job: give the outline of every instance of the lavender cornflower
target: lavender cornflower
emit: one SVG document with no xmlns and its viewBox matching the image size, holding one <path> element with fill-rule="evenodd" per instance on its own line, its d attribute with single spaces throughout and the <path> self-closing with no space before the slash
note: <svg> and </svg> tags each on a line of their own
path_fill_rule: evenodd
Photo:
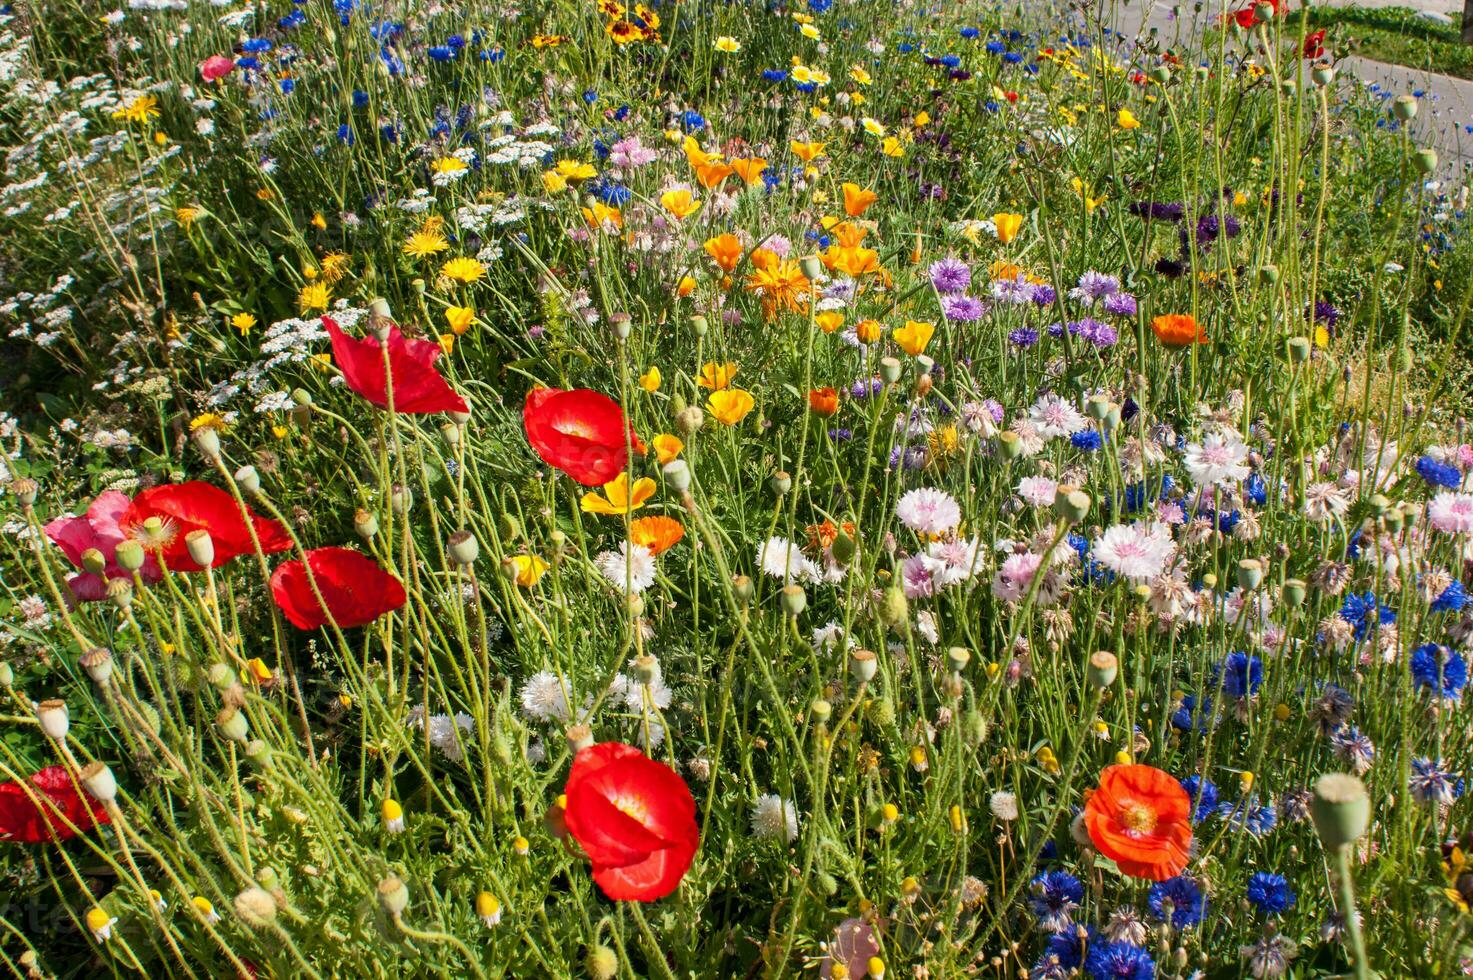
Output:
<svg viewBox="0 0 1473 980">
<path fill-rule="evenodd" d="M 991 296 L 1000 302 L 1012 305 L 1023 305 L 1030 302 L 1032 287 L 1023 275 L 1019 275 L 1013 278 L 995 280 L 991 285 Z"/>
<path fill-rule="evenodd" d="M 1019 327 L 1009 332 L 1009 340 L 1012 345 L 1021 349 L 1027 349 L 1033 347 L 1038 342 L 1039 334 L 1036 329 Z"/>
<path fill-rule="evenodd" d="M 968 288 L 971 282 L 971 273 L 969 267 L 962 261 L 953 257 L 947 257 L 930 264 L 928 271 L 931 282 L 937 292 L 946 295 L 962 293 Z"/>
<path fill-rule="evenodd" d="M 1080 277 L 1077 284 L 1069 293 L 1069 298 L 1087 305 L 1092 305 L 1097 301 L 1119 292 L 1121 287 L 1119 279 L 1113 276 L 1091 270 L 1083 273 Z"/>
<path fill-rule="evenodd" d="M 1342 726 L 1330 736 L 1331 745 L 1340 761 L 1344 764 L 1356 775 L 1364 775 L 1370 768 L 1375 760 L 1376 748 L 1372 740 L 1354 726 Z"/>
<path fill-rule="evenodd" d="M 1054 304 L 1057 298 L 1057 294 L 1053 287 L 1045 283 L 1029 284 L 1028 291 L 1029 300 L 1035 305 L 1042 307 L 1046 307 Z"/>
<path fill-rule="evenodd" d="M 1138 308 L 1136 298 L 1131 294 L 1123 291 L 1105 297 L 1102 305 L 1106 312 L 1116 316 L 1128 317 L 1136 315 Z"/>
<path fill-rule="evenodd" d="M 1114 327 L 1092 318 L 1087 317 L 1069 324 L 1070 333 L 1080 337 L 1097 348 L 1107 348 L 1115 345 L 1118 340 L 1118 333 Z"/>
<path fill-rule="evenodd" d="M 1327 301 L 1320 300 L 1313 303 L 1312 307 L 1307 307 L 1305 311 L 1305 319 L 1320 323 L 1333 328 L 1338 322 L 1340 311 Z"/>
<path fill-rule="evenodd" d="M 880 378 L 857 379 L 851 386 L 850 391 L 851 397 L 862 400 L 874 395 L 878 395 L 884 389 L 884 383 Z"/>
<path fill-rule="evenodd" d="M 947 320 L 955 322 L 973 322 L 980 319 L 986 312 L 986 308 L 982 302 L 976 298 L 964 295 L 954 295 L 943 298 L 941 305 L 942 312 Z"/>
<path fill-rule="evenodd" d="M 1149 217 L 1154 220 L 1158 220 L 1174 222 L 1180 221 L 1184 215 L 1185 209 L 1181 203 L 1162 203 L 1146 201 L 1132 202 L 1129 209 L 1132 213 L 1142 217 Z"/>
</svg>

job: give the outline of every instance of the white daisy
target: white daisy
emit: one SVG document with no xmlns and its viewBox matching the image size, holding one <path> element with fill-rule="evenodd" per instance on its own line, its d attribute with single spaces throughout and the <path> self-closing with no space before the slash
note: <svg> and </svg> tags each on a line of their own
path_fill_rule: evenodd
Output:
<svg viewBox="0 0 1473 980">
<path fill-rule="evenodd" d="M 649 549 L 642 545 L 633 545 L 623 542 L 618 551 L 605 551 L 596 556 L 594 563 L 600 574 L 616 588 L 625 589 L 634 594 L 642 592 L 654 583 L 656 570 L 654 558 Z"/>
</svg>

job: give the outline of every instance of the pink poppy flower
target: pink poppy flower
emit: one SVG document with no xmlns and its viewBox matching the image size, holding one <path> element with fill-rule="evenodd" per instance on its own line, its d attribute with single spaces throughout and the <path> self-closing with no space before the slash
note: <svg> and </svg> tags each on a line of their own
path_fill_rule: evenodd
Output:
<svg viewBox="0 0 1473 980">
<path fill-rule="evenodd" d="M 128 496 L 118 491 L 106 491 L 97 497 L 84 516 L 60 518 L 48 523 L 44 529 L 48 537 L 59 546 L 73 566 L 83 569 L 83 554 L 93 548 L 101 553 L 106 564 L 102 575 L 84 571 L 68 579 L 68 585 L 78 601 L 100 601 L 106 597 L 107 578 L 131 578 L 131 574 L 118 566 L 115 555 L 116 548 L 126 537 L 118 523 L 132 504 Z M 145 582 L 158 582 L 161 573 L 154 556 L 149 555 L 140 571 Z"/>
</svg>

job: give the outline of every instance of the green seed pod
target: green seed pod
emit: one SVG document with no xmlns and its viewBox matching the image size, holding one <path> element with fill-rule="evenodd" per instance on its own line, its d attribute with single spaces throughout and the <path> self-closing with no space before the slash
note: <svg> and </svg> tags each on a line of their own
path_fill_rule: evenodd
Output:
<svg viewBox="0 0 1473 980">
<path fill-rule="evenodd" d="M 777 471 L 770 477 L 769 485 L 775 496 L 781 497 L 788 493 L 792 487 L 792 477 L 787 471 Z"/>
<path fill-rule="evenodd" d="M 852 652 L 850 656 L 850 673 L 858 683 L 867 683 L 876 677 L 878 662 L 876 656 L 872 651 L 860 649 Z"/>
<path fill-rule="evenodd" d="M 1237 572 L 1237 578 L 1238 586 L 1245 591 L 1251 591 L 1261 584 L 1263 577 L 1263 566 L 1257 559 L 1243 559 L 1238 563 Z"/>
<path fill-rule="evenodd" d="M 1072 524 L 1077 524 L 1088 515 L 1092 502 L 1088 493 L 1078 489 L 1073 489 L 1066 492 L 1060 492 L 1055 499 L 1054 508 L 1057 514 L 1066 521 Z"/>
<path fill-rule="evenodd" d="M 846 564 L 853 559 L 857 550 L 856 542 L 848 533 L 841 530 L 835 538 L 830 549 L 835 560 L 842 564 Z"/>
<path fill-rule="evenodd" d="M 999 433 L 997 440 L 999 453 L 1006 460 L 1012 460 L 1018 458 L 1022 452 L 1022 446 L 1017 433 L 1009 430 Z"/>
<path fill-rule="evenodd" d="M 895 722 L 895 710 L 892 702 L 887 697 L 878 697 L 871 701 L 866 709 L 866 717 L 871 724 L 880 728 L 887 728 Z"/>
<path fill-rule="evenodd" d="M 744 607 L 750 604 L 755 595 L 755 585 L 751 579 L 744 575 L 733 576 L 732 585 L 733 593 L 739 605 Z"/>
<path fill-rule="evenodd" d="M 1260 278 L 1265 284 L 1274 285 L 1280 281 L 1280 270 L 1275 264 L 1265 264 L 1260 267 L 1258 274 Z"/>
<path fill-rule="evenodd" d="M 114 554 L 119 566 L 125 570 L 131 572 L 137 571 L 142 568 L 146 560 L 146 553 L 142 546 L 136 540 L 128 539 L 117 544 Z"/>
<path fill-rule="evenodd" d="M 1365 787 L 1361 780 L 1349 774 L 1331 773 L 1320 776 L 1314 785 L 1311 813 L 1317 831 L 1326 850 L 1334 851 L 1351 846 L 1364 834 L 1370 820 L 1370 801 Z"/>
<path fill-rule="evenodd" d="M 987 738 L 988 726 L 983 714 L 975 709 L 971 709 L 964 713 L 961 720 L 961 735 L 968 745 L 975 747 L 981 744 Z"/>
<path fill-rule="evenodd" d="M 901 587 L 893 585 L 884 590 L 879 607 L 877 611 L 880 619 L 884 624 L 892 626 L 905 620 L 908 614 L 908 601 Z"/>
<path fill-rule="evenodd" d="M 806 594 L 801 585 L 791 584 L 783 588 L 781 594 L 781 600 L 784 611 L 790 616 L 797 617 L 806 609 L 807 601 Z"/>
<path fill-rule="evenodd" d="M 1432 173 L 1437 168 L 1439 160 L 1436 150 L 1430 147 L 1424 147 L 1416 150 L 1413 156 L 1414 167 L 1419 173 L 1424 175 Z"/>
<path fill-rule="evenodd" d="M 1113 684 L 1118 674 L 1118 659 L 1114 653 L 1104 650 L 1093 653 L 1088 661 L 1087 676 L 1091 685 L 1098 690 L 1104 690 Z"/>
<path fill-rule="evenodd" d="M 1307 592 L 1307 585 L 1302 579 L 1286 579 L 1281 588 L 1281 595 L 1286 604 L 1292 607 L 1300 607 L 1305 600 Z"/>
<path fill-rule="evenodd" d="M 1403 94 L 1394 99 L 1392 105 L 1392 113 L 1398 120 L 1409 121 L 1415 118 L 1419 109 L 1419 103 L 1416 97 L 1409 94 Z"/>
<path fill-rule="evenodd" d="M 407 906 L 409 899 L 407 888 L 397 876 L 391 875 L 379 881 L 376 889 L 379 902 L 384 911 L 390 916 L 396 918 L 400 916 Z"/>
<path fill-rule="evenodd" d="M 898 381 L 902 370 L 901 362 L 893 357 L 883 357 L 880 362 L 880 377 L 886 384 L 893 384 Z"/>
</svg>

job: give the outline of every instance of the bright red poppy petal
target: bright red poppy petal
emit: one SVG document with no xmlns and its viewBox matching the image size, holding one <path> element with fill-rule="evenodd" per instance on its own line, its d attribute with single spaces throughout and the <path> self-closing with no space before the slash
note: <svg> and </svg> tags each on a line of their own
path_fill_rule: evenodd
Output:
<svg viewBox="0 0 1473 980">
<path fill-rule="evenodd" d="M 405 338 L 397 326 L 390 326 L 388 341 L 388 368 L 384 362 L 384 352 L 376 338 L 350 338 L 331 317 L 323 316 L 322 322 L 329 335 L 334 360 L 350 389 L 378 407 L 388 408 L 388 379 L 392 376 L 395 413 L 428 414 L 446 411 L 467 412 L 468 405 L 432 366 L 442 349 L 432 342 Z"/>
<path fill-rule="evenodd" d="M 524 427 L 530 444 L 545 463 L 563 471 L 584 485 L 598 486 L 613 480 L 626 467 L 631 431 L 618 404 L 606 396 L 588 389 L 561 391 L 553 389 L 536 389 L 528 393 L 524 408 Z"/>
<path fill-rule="evenodd" d="M 369 624 L 388 612 L 402 607 L 407 599 L 402 583 L 367 556 L 348 548 L 328 547 L 306 552 L 312 573 L 310 580 L 301 560 L 284 561 L 273 573 L 271 583 L 273 598 L 289 620 L 300 629 L 312 631 L 329 623 L 328 613 L 339 628 L 350 628 Z M 327 607 L 326 611 L 316 597 L 319 591 Z"/>
<path fill-rule="evenodd" d="M 681 843 L 652 853 L 643 862 L 619 867 L 595 866 L 592 873 L 594 880 L 611 900 L 654 901 L 671 894 L 678 886 L 691 864 L 696 848 L 693 843 Z"/>
</svg>

